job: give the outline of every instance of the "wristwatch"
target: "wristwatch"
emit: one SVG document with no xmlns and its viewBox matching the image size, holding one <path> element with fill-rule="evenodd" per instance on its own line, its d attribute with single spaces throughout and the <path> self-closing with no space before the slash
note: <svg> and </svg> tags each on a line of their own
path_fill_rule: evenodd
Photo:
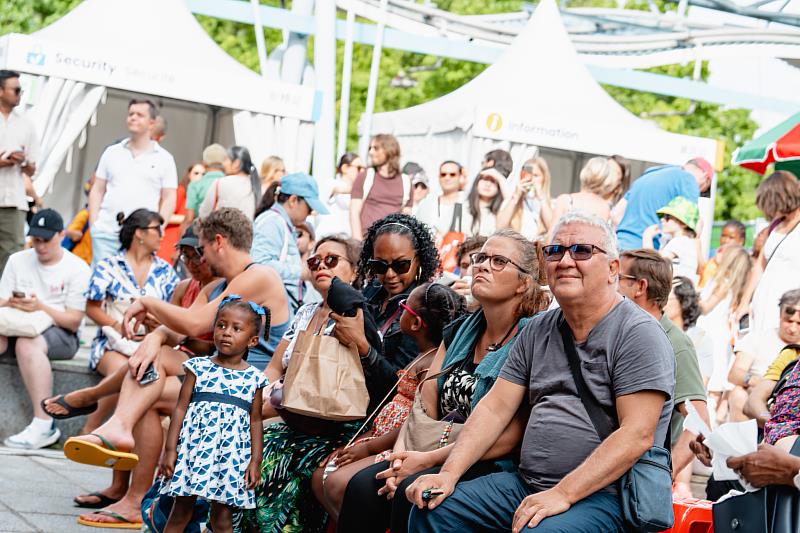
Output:
<svg viewBox="0 0 800 533">
<path fill-rule="evenodd" d="M 749 384 L 753 376 L 753 374 L 749 372 L 747 372 L 744 377 L 743 379 L 743 383 L 745 388 L 749 387 Z"/>
<path fill-rule="evenodd" d="M 799 473 L 795 475 L 793 479 L 793 483 L 795 487 L 799 490 L 800 490 L 800 472 L 797 472 Z"/>
</svg>

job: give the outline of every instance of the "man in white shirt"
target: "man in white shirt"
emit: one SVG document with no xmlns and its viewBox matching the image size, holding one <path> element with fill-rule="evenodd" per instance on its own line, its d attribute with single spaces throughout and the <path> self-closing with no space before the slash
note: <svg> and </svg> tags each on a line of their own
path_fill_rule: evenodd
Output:
<svg viewBox="0 0 800 533">
<path fill-rule="evenodd" d="M 15 355 L 20 373 L 33 407 L 33 420 L 23 431 L 6 439 L 5 446 L 27 449 L 43 448 L 57 442 L 61 434 L 41 405 L 42 400 L 52 396 L 53 380 L 49 359 L 71 359 L 80 347 L 77 332 L 83 319 L 86 301 L 85 296 L 91 272 L 84 261 L 60 246 L 65 234 L 63 220 L 57 212 L 51 209 L 43 209 L 32 218 L 28 234 L 32 239 L 33 248 L 12 254 L 0 279 L 0 312 L 12 314 L 12 309 L 25 313 L 44 312 L 52 321 L 52 325 L 35 337 L 8 337 L 0 335 L 0 353 L 10 352 Z"/>
<path fill-rule="evenodd" d="M 463 167 L 457 162 L 448 160 L 441 163 L 439 171 L 439 181 L 441 192 L 440 196 L 428 195 L 419 206 L 417 217 L 431 226 L 435 233 L 437 245 L 441 242 L 442 237 L 451 230 L 469 235 L 472 224 L 472 218 L 463 191 L 466 184 L 466 177 Z"/>
<path fill-rule="evenodd" d="M 39 200 L 34 191 L 31 179 L 36 169 L 35 162 L 39 155 L 38 139 L 31 121 L 16 108 L 20 103 L 22 91 L 19 79 L 19 73 L 7 70 L 0 70 L 0 272 L 2 272 L 10 255 L 22 249 L 24 244 L 24 230 L 25 214 L 28 210 L 26 194 L 30 195 L 37 204 Z"/>
<path fill-rule="evenodd" d="M 96 177 L 88 200 L 89 220 L 93 249 L 93 264 L 115 253 L 120 247 L 118 236 L 119 228 L 118 213 L 126 216 L 136 209 L 143 208 L 159 212 L 165 221 L 170 219 L 175 207 L 177 183 L 177 173 L 174 157 L 150 137 L 158 114 L 155 104 L 149 100 L 130 100 L 126 125 L 131 136 L 106 148 L 100 158 L 96 172 Z"/>
</svg>

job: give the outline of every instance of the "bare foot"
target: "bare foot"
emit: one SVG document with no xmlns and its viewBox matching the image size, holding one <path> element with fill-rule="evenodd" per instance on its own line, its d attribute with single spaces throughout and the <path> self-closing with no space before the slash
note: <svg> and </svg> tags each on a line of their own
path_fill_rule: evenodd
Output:
<svg viewBox="0 0 800 533">
<path fill-rule="evenodd" d="M 113 428 L 108 422 L 91 434 L 74 437 L 75 439 L 90 442 L 104 447 L 107 445 L 96 435 L 100 435 L 103 437 L 115 447 L 117 451 L 129 452 L 134 449 L 135 442 L 133 436 L 130 432 L 126 432 Z"/>
<path fill-rule="evenodd" d="M 141 503 L 137 504 L 129 498 L 124 498 L 118 502 L 108 506 L 102 510 L 118 514 L 127 520 L 136 523 L 141 522 L 142 518 L 140 509 Z M 108 523 L 119 523 L 119 521 L 113 517 L 106 514 L 99 514 L 95 512 L 80 515 L 80 518 L 86 521 Z"/>
<path fill-rule="evenodd" d="M 96 402 L 93 396 L 89 393 L 88 389 L 80 389 L 75 391 L 70 392 L 63 396 L 65 402 L 74 408 L 79 408 L 88 406 Z M 44 400 L 45 408 L 45 412 L 52 416 L 66 415 L 68 412 L 64 407 L 54 402 L 61 396 L 55 396 Z"/>
</svg>

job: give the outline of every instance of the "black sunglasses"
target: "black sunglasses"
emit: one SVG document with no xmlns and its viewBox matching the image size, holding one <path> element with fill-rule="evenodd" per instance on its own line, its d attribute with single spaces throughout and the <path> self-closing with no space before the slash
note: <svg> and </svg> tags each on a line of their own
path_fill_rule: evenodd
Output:
<svg viewBox="0 0 800 533">
<path fill-rule="evenodd" d="M 316 255 L 309 257 L 306 261 L 308 268 L 312 271 L 318 271 L 320 268 L 323 263 L 326 268 L 335 268 L 338 264 L 340 260 L 349 261 L 349 260 L 341 256 L 331 254 L 324 257 L 324 258 Z"/>
<path fill-rule="evenodd" d="M 157 230 L 160 236 L 164 233 L 163 232 L 161 225 L 154 225 L 152 226 L 148 226 L 142 227 L 139 229 L 148 230 Z"/>
<path fill-rule="evenodd" d="M 472 265 L 475 266 L 483 263 L 489 259 L 490 268 L 495 271 L 502 271 L 509 263 L 515 267 L 520 271 L 527 274 L 530 271 L 519 265 L 513 261 L 511 259 L 501 255 L 492 255 L 482 252 L 477 252 L 470 255 L 470 260 Z"/>
<path fill-rule="evenodd" d="M 590 259 L 594 255 L 595 251 L 605 254 L 608 252 L 595 245 L 591 244 L 574 244 L 570 246 L 566 246 L 558 244 L 543 246 L 543 253 L 545 261 L 552 262 L 559 262 L 568 250 L 572 259 L 576 261 L 582 261 Z"/>
<path fill-rule="evenodd" d="M 370 259 L 367 263 L 367 267 L 370 271 L 372 273 L 376 275 L 383 275 L 387 273 L 390 268 L 397 274 L 401 275 L 406 273 L 410 270 L 413 259 L 405 259 L 395 260 L 390 263 L 379 259 Z"/>
</svg>

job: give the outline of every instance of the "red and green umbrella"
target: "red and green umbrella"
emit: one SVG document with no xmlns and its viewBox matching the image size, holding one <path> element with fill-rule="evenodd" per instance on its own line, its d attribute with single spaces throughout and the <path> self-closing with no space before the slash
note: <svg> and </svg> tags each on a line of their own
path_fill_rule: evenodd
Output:
<svg viewBox="0 0 800 533">
<path fill-rule="evenodd" d="M 797 113 L 782 123 L 757 138 L 750 141 L 735 151 L 733 155 L 733 163 L 761 174 L 765 173 L 769 165 L 774 163 L 777 170 L 789 170 L 798 175 L 800 168 L 800 113 Z"/>
</svg>

